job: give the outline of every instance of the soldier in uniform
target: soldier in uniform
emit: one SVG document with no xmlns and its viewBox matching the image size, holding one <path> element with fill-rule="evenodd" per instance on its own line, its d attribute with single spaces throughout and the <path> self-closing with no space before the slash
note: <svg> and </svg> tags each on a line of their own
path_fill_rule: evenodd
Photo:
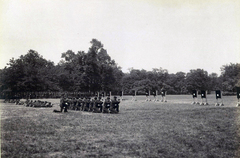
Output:
<svg viewBox="0 0 240 158">
<path fill-rule="evenodd" d="M 99 98 L 94 102 L 93 108 L 93 112 L 102 112 L 103 104 L 102 106 L 103 102 L 101 101 L 101 97 L 97 97 Z"/>
<path fill-rule="evenodd" d="M 62 112 L 64 109 L 64 112 L 69 112 L 67 111 L 69 104 L 68 99 L 66 98 L 62 98 L 60 102 L 60 108 L 61 108 L 60 112 Z"/>
<path fill-rule="evenodd" d="M 52 107 L 54 105 L 50 102 L 47 102 L 46 105 L 46 107 Z"/>
<path fill-rule="evenodd" d="M 119 95 L 122 102 L 123 99 L 123 92 L 121 91 L 120 90 Z"/>
<path fill-rule="evenodd" d="M 69 106 L 68 107 L 69 110 L 74 110 L 73 99 L 72 98 L 68 98 L 67 101 Z"/>
<path fill-rule="evenodd" d="M 103 106 L 102 112 L 105 113 L 109 113 L 109 109 L 111 105 L 111 101 L 109 95 L 106 100 L 105 98 L 105 100 Z"/>
<path fill-rule="evenodd" d="M 34 102 L 35 101 L 31 100 L 28 105 L 28 107 L 32 107 L 34 103 Z"/>
<path fill-rule="evenodd" d="M 85 111 L 85 105 L 87 101 L 87 97 L 85 96 L 84 95 L 83 102 L 82 111 Z"/>
<path fill-rule="evenodd" d="M 137 101 L 136 96 L 135 90 L 134 90 L 130 93 L 132 93 L 132 101 Z"/>
<path fill-rule="evenodd" d="M 145 92 L 146 96 L 146 98 L 145 102 L 148 101 L 150 101 L 149 96 L 149 94 L 146 90 L 146 94 Z"/>
<path fill-rule="evenodd" d="M 207 101 L 206 92 L 205 90 L 201 90 L 201 95 L 202 103 L 199 105 L 208 105 Z M 206 103 L 203 102 L 203 99 L 205 99 Z"/>
<path fill-rule="evenodd" d="M 27 99 L 24 103 L 23 105 L 27 107 L 29 106 L 30 101 L 31 102 L 27 97 Z"/>
<path fill-rule="evenodd" d="M 90 107 L 91 100 L 90 99 L 92 98 L 88 97 L 89 98 L 86 97 L 84 102 L 84 106 L 83 111 L 89 111 L 89 107 Z"/>
<path fill-rule="evenodd" d="M 31 105 L 30 103 L 30 107 L 34 107 L 37 103 L 37 101 L 35 99 L 34 102 L 33 101 Z"/>
<path fill-rule="evenodd" d="M 60 99 L 60 105 L 59 103 L 60 108 L 60 112 L 59 110 L 55 110 L 55 109 L 52 111 L 58 113 L 64 111 L 65 112 L 69 112 L 67 110 L 69 106 L 69 104 L 67 100 L 67 98 L 63 97 Z"/>
<path fill-rule="evenodd" d="M 44 102 L 43 102 L 39 100 L 37 100 L 36 105 L 35 103 L 34 107 L 42 107 Z"/>
<path fill-rule="evenodd" d="M 73 110 L 77 110 L 77 99 L 75 98 L 72 99 Z"/>
<path fill-rule="evenodd" d="M 80 110 L 81 106 L 81 100 L 82 99 L 78 98 L 76 100 L 76 110 Z"/>
<path fill-rule="evenodd" d="M 33 103 L 32 104 L 32 105 L 29 106 L 31 107 L 35 107 L 37 105 L 37 101 L 35 99 Z"/>
<path fill-rule="evenodd" d="M 89 110 L 87 111 L 92 112 L 95 104 L 97 100 L 97 96 L 95 96 L 93 100 L 90 102 L 89 109 Z"/>
<path fill-rule="evenodd" d="M 219 90 L 217 90 L 215 91 L 216 95 L 216 102 L 215 106 L 220 106 L 218 105 L 223 106 L 224 106 L 221 94 L 221 91 Z M 219 105 L 219 99 L 221 99 L 221 103 Z"/>
<path fill-rule="evenodd" d="M 154 100 L 152 101 L 156 102 L 157 101 L 156 96 L 156 94 L 153 90 L 152 94 L 154 98 Z"/>
<path fill-rule="evenodd" d="M 196 101 L 197 99 L 197 91 L 196 90 L 192 90 L 192 94 L 193 100 L 192 104 L 198 104 L 200 103 Z"/>
<path fill-rule="evenodd" d="M 237 97 L 238 101 L 236 107 L 239 107 L 240 105 L 239 98 L 240 100 L 240 87 L 236 87 L 237 91 Z"/>
<path fill-rule="evenodd" d="M 104 101 L 105 94 L 104 96 L 104 92 L 102 92 L 102 98 Z"/>
<path fill-rule="evenodd" d="M 167 102 L 166 97 L 166 91 L 163 87 L 161 90 L 162 99 L 161 102 L 164 102 L 162 101 Z"/>
<path fill-rule="evenodd" d="M 83 111 L 84 105 L 85 104 L 84 97 L 82 95 L 80 102 L 80 111 Z"/>
<path fill-rule="evenodd" d="M 120 101 L 118 101 L 116 96 L 114 96 L 114 100 L 112 100 L 110 108 L 110 113 L 119 113 L 119 105 Z"/>
</svg>

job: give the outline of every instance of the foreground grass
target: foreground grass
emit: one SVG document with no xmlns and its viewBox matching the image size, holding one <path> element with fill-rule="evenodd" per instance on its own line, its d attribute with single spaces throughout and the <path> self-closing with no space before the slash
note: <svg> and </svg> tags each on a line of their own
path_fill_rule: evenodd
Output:
<svg viewBox="0 0 240 158">
<path fill-rule="evenodd" d="M 70 111 L 67 113 L 53 113 L 53 108 L 33 108 L 10 104 L 1 104 L 1 156 L 3 157 L 207 157 L 211 158 L 216 157 L 240 157 L 240 110 L 235 107 L 194 106 L 189 104 L 165 103 L 147 103 L 139 101 L 135 102 L 125 101 L 121 103 L 120 114 L 103 114 L 74 111 Z M 57 105 L 54 108 L 58 109 Z"/>
</svg>

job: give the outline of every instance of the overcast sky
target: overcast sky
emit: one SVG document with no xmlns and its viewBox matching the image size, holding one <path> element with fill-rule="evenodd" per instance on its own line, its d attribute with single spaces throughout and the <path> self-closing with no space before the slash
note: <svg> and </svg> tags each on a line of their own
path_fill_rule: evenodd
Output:
<svg viewBox="0 0 240 158">
<path fill-rule="evenodd" d="M 240 62 L 240 1 L 236 0 L 208 0 L 196 1 L 189 3 L 191 1 L 168 0 L 164 1 L 158 0 L 50 0 L 0 0 L 0 69 L 4 68 L 12 57 L 17 58 L 21 55 L 25 55 L 30 49 L 36 50 L 40 54 L 46 59 L 52 61 L 56 64 L 60 61 L 62 53 L 68 50 L 87 52 L 89 47 L 91 39 L 95 38 L 102 42 L 109 55 L 121 66 L 124 72 L 128 72 L 128 68 L 132 67 L 138 69 L 152 70 L 152 68 L 162 68 L 166 69 L 171 73 L 175 73 L 180 71 L 187 72 L 191 69 L 202 68 L 210 73 L 215 72 L 220 74 L 220 67 L 227 64 Z"/>
</svg>

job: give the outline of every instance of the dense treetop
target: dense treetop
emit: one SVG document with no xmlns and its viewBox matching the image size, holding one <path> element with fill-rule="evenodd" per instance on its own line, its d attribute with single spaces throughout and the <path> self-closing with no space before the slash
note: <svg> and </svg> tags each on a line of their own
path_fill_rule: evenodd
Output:
<svg viewBox="0 0 240 158">
<path fill-rule="evenodd" d="M 240 85 L 240 63 L 225 65 L 221 66 L 221 75 L 219 76 L 215 73 L 210 74 L 206 71 L 202 69 L 191 70 L 187 73 L 182 72 L 178 72 L 174 74 L 169 74 L 167 69 L 160 68 L 153 68 L 152 71 L 140 70 L 131 68 L 128 73 L 123 73 L 121 69 L 109 55 L 101 42 L 96 39 L 90 40 L 91 45 L 87 53 L 83 51 L 79 51 L 76 53 L 71 50 L 68 50 L 62 54 L 62 60 L 56 65 L 52 62 L 45 59 L 35 50 L 29 50 L 25 56 L 21 55 L 19 59 L 10 59 L 8 66 L 3 69 L 0 69 L 0 92 L 3 93 L 9 91 L 14 92 L 59 91 L 64 92 L 64 91 L 87 92 L 111 91 L 115 93 L 122 91 L 129 94 L 137 90 L 139 94 L 143 94 L 147 91 L 155 91 L 163 88 L 167 90 L 169 94 L 185 94 L 190 92 L 194 89 L 200 90 L 202 89 L 211 91 L 219 89 L 225 91 L 234 91 L 235 87 Z"/>
</svg>

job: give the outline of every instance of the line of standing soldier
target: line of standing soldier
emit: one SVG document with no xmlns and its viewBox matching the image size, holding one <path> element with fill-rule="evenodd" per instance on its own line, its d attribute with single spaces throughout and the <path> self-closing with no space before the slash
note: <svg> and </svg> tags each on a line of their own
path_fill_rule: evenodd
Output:
<svg viewBox="0 0 240 158">
<path fill-rule="evenodd" d="M 197 90 L 192 90 L 193 101 L 192 104 L 207 105 L 209 105 L 207 101 L 206 91 L 205 90 L 201 90 L 201 98 L 202 102 L 200 104 L 197 100 L 197 92 L 198 94 Z M 224 106 L 222 98 L 221 92 L 220 90 L 216 90 L 215 92 L 216 96 L 216 102 L 215 106 Z M 205 99 L 205 103 L 204 101 Z"/>
<path fill-rule="evenodd" d="M 166 90 L 162 88 L 160 94 L 161 92 L 161 102 L 167 102 L 166 95 L 167 91 Z M 154 102 L 159 101 L 157 97 L 157 90 L 156 93 L 153 91 L 152 90 L 152 94 L 154 98 L 153 100 Z M 150 90 L 148 93 L 146 90 L 146 100 L 144 101 L 151 101 L 150 96 Z"/>
<path fill-rule="evenodd" d="M 110 96 L 108 96 L 105 100 L 100 97 L 95 96 L 92 100 L 91 97 L 77 98 L 61 98 L 60 103 L 60 112 L 67 112 L 68 108 L 69 110 L 84 111 L 99 113 L 119 113 L 119 109 L 120 99 L 117 100 L 117 99 L 116 95 L 112 101 L 110 98 Z"/>
</svg>

